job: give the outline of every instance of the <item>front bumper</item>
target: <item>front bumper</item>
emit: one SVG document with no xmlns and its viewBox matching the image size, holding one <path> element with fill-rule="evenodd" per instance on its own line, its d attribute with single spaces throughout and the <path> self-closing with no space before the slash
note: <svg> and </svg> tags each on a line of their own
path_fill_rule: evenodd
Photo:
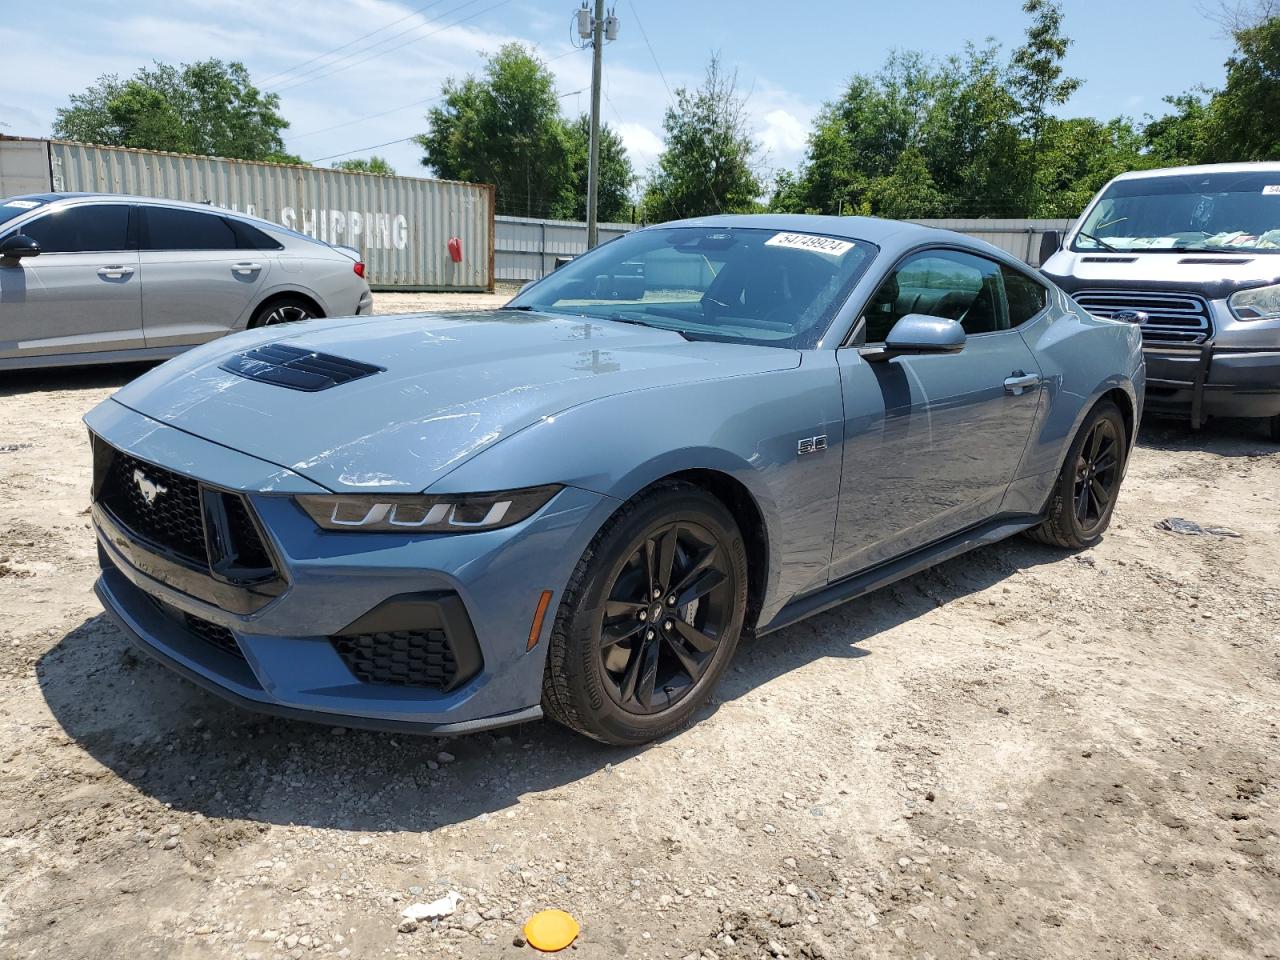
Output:
<svg viewBox="0 0 1280 960">
<path fill-rule="evenodd" d="M 267 537 L 285 586 L 278 596 L 234 610 L 221 593 L 207 591 L 189 569 L 182 580 L 98 505 L 93 511 L 102 571 L 95 589 L 109 615 L 142 649 L 196 683 L 246 708 L 334 725 L 403 729 L 439 734 L 463 733 L 538 718 L 545 650 L 554 617 L 546 617 L 537 643 L 528 650 L 530 628 L 542 590 L 553 590 L 552 609 L 595 529 L 614 507 L 607 498 L 575 488 L 566 488 L 535 516 L 511 528 L 480 533 L 408 536 L 320 531 L 289 495 L 252 492 L 234 482 L 254 476 L 244 457 L 134 414 L 90 417 L 90 427 L 106 441 L 140 459 L 181 470 L 227 489 L 245 491 Z M 436 687 L 362 681 L 331 639 L 406 595 L 454 598 L 477 651 L 456 685 Z M 210 642 L 192 621 L 229 632 L 231 651 Z M 261 464 L 274 473 L 273 488 L 310 485 L 303 478 L 281 478 L 279 467 Z M 356 631 L 399 629 L 385 625 Z"/>
<path fill-rule="evenodd" d="M 1145 408 L 1155 413 L 1190 416 L 1193 426 L 1200 427 L 1209 416 L 1264 418 L 1280 415 L 1280 351 L 1220 347 L 1212 340 L 1202 344 L 1143 346 L 1148 375 Z"/>
</svg>

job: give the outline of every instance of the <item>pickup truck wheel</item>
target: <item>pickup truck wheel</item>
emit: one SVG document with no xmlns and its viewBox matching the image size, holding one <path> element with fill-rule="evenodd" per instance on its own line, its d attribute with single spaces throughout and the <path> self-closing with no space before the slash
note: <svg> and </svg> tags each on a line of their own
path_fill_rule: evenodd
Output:
<svg viewBox="0 0 1280 960">
<path fill-rule="evenodd" d="M 1128 444 L 1122 414 L 1113 402 L 1104 399 L 1091 411 L 1071 445 L 1061 472 L 1053 488 L 1044 522 L 1027 532 L 1028 536 L 1042 543 L 1072 549 L 1091 547 L 1099 542 L 1110 521 L 1123 477 Z"/>
<path fill-rule="evenodd" d="M 685 483 L 665 483 L 652 488 L 622 506 L 595 536 L 569 580 L 551 636 L 543 682 L 543 706 L 548 716 L 577 731 L 609 744 L 640 745 L 680 728 L 706 703 L 735 649 L 745 617 L 748 578 L 745 544 L 732 515 L 718 499 L 701 489 Z"/>
</svg>

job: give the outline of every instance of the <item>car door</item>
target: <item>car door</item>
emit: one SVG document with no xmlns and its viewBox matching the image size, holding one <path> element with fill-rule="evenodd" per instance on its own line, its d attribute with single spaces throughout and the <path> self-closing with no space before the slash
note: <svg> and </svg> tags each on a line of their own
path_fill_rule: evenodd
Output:
<svg viewBox="0 0 1280 960">
<path fill-rule="evenodd" d="M 146 342 L 149 347 L 194 345 L 228 333 L 255 301 L 271 266 L 263 251 L 248 248 L 232 220 L 215 212 L 157 205 L 142 205 L 141 247 L 139 257 L 144 279 L 142 310 Z"/>
<path fill-rule="evenodd" d="M 964 250 L 932 248 L 910 254 L 893 269 L 870 300 L 863 314 L 864 346 L 878 345 L 901 317 L 915 312 L 958 320 L 967 332 L 964 347 L 959 353 L 905 356 L 873 363 L 863 359 L 856 345 L 837 351 L 846 411 L 846 434 L 832 569 L 833 580 L 938 541 L 994 517 L 1020 462 L 1037 416 L 1040 368 L 1017 330 L 1011 328 L 1001 265 Z"/>
<path fill-rule="evenodd" d="M 131 205 L 125 202 L 59 204 L 39 216 L 2 233 L 0 239 L 22 232 L 40 243 L 41 253 L 19 259 L 0 259 L 0 359 L 135 349 L 143 346 L 140 281 L 136 245 L 131 242 Z"/>
</svg>

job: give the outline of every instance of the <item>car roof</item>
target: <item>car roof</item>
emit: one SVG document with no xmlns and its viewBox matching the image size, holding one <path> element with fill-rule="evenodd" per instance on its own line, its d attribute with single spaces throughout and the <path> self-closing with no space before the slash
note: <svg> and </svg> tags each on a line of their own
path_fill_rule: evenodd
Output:
<svg viewBox="0 0 1280 960">
<path fill-rule="evenodd" d="M 5 198 L 3 200 L 37 200 L 47 203 L 75 200 L 103 200 L 166 206 L 205 212 L 212 212 L 222 215 L 244 220 L 254 225 L 264 224 L 277 230 L 286 229 L 271 221 L 234 210 L 220 207 L 208 202 L 195 202 L 137 195 L 96 192 L 78 192 L 64 191 L 35 194 L 29 194 Z"/>
</svg>

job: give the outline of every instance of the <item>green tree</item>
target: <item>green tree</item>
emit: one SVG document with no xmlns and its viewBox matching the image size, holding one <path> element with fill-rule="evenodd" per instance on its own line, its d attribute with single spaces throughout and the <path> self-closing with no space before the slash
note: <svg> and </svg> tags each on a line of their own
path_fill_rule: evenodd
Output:
<svg viewBox="0 0 1280 960">
<path fill-rule="evenodd" d="M 1033 18 L 1027 29 L 1025 43 L 1014 51 L 1010 66 L 1010 86 L 1021 104 L 1023 128 L 1028 137 L 1029 168 L 1034 172 L 1037 168 L 1045 127 L 1049 119 L 1049 108 L 1065 103 L 1080 86 L 1082 80 L 1064 76 L 1062 62 L 1072 41 L 1062 33 L 1063 14 L 1058 0 L 1025 0 L 1022 10 Z M 1037 178 L 1031 178 L 1032 197 L 1029 204 L 1035 208 Z"/>
<path fill-rule="evenodd" d="M 1039 199 L 1033 217 L 1068 218 L 1078 216 L 1095 193 L 1112 178 L 1126 171 L 1156 166 L 1160 163 L 1144 151 L 1144 137 L 1131 120 L 1123 117 L 1104 122 L 1091 118 L 1060 119 L 1050 117 L 1045 125 L 1036 176 L 1036 195 Z"/>
<path fill-rule="evenodd" d="M 759 146 L 750 135 L 744 97 L 737 91 L 737 74 L 723 69 L 717 56 L 711 57 L 702 85 L 693 91 L 678 87 L 664 117 L 665 149 L 660 156 L 645 193 L 644 204 L 649 219 L 662 221 L 719 212 L 748 212 L 756 209 L 763 188 L 757 169 Z"/>
<path fill-rule="evenodd" d="M 396 172 L 389 162 L 385 158 L 375 155 L 365 158 L 358 158 L 342 160 L 332 164 L 332 168 L 352 172 L 367 173 L 394 176 Z"/>
<path fill-rule="evenodd" d="M 495 184 L 497 195 L 497 210 L 499 214 L 543 217 L 555 214 L 571 176 L 568 135 L 561 117 L 551 72 L 521 44 L 509 43 L 487 59 L 482 76 L 446 81 L 442 93 L 443 103 L 428 112 L 428 131 L 414 139 L 425 152 L 422 163 L 442 178 Z"/>
<path fill-rule="evenodd" d="M 1207 152 L 1216 161 L 1251 161 L 1280 159 L 1280 16 L 1271 16 L 1251 26 L 1242 26 L 1234 32 L 1235 50 L 1226 63 L 1226 81 L 1224 89 L 1211 98 Z"/>
<path fill-rule="evenodd" d="M 598 219 L 603 222 L 631 221 L 631 188 L 635 180 L 634 170 L 620 136 L 605 123 L 600 127 Z M 589 115 L 582 114 L 566 128 L 570 173 L 553 214 L 560 219 L 586 220 L 586 207 L 589 157 Z"/>
<path fill-rule="evenodd" d="M 1203 163 L 1210 154 L 1209 146 L 1212 91 L 1202 90 L 1165 98 L 1165 103 L 1174 109 L 1158 119 L 1148 115 L 1142 134 L 1147 157 L 1158 166 L 1173 166 Z"/>
<path fill-rule="evenodd" d="M 70 97 L 70 105 L 58 109 L 53 128 L 54 136 L 83 142 L 252 160 L 300 162 L 299 158 L 285 152 L 281 134 L 290 124 L 279 114 L 279 96 L 257 90 L 243 64 L 211 59 L 178 66 L 156 62 L 153 67 L 143 67 L 125 81 L 114 75 L 103 75 L 94 85 Z"/>
</svg>

